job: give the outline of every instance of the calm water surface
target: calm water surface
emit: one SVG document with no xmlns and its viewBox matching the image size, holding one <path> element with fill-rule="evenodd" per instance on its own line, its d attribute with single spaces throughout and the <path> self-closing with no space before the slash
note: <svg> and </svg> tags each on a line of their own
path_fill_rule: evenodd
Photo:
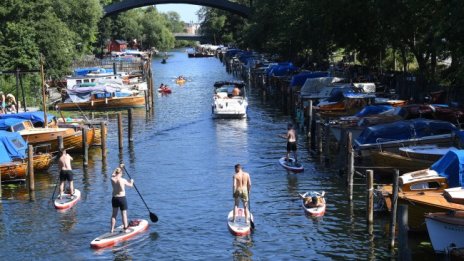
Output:
<svg viewBox="0 0 464 261">
<path fill-rule="evenodd" d="M 372 260 L 391 259 L 388 244 L 388 220 L 386 216 L 376 216 L 373 236 L 368 235 L 365 220 L 364 186 L 356 187 L 355 201 L 350 205 L 346 199 L 344 179 L 337 174 L 337 170 L 327 170 L 308 156 L 304 142 L 300 139 L 299 152 L 306 169 L 301 175 L 288 174 L 276 161 L 285 153 L 285 141 L 277 136 L 284 133 L 289 117 L 284 115 L 270 102 L 264 103 L 256 90 L 250 90 L 249 118 L 245 120 L 214 120 L 210 117 L 214 81 L 234 79 L 216 58 L 188 59 L 185 51 L 172 52 L 167 64 L 161 64 L 159 59 L 154 61 L 155 86 L 165 83 L 172 88 L 173 94 L 155 97 L 155 114 L 148 117 L 143 110 L 135 110 L 135 142 L 130 148 L 125 140 L 123 159 L 139 190 L 151 209 L 159 218 L 159 223 L 152 223 L 148 231 L 131 240 L 107 249 L 96 251 L 89 247 L 90 240 L 110 229 L 111 201 L 110 175 L 119 162 L 115 114 L 99 115 L 109 119 L 109 152 L 107 164 L 102 164 L 99 148 L 93 149 L 89 166 L 84 172 L 81 158 L 75 155 L 75 186 L 83 191 L 83 197 L 76 207 L 66 212 L 57 212 L 50 201 L 58 177 L 56 164 L 46 173 L 37 173 L 35 199 L 30 201 L 24 186 L 3 186 L 3 198 L 0 204 L 0 260 L 56 259 L 65 260 L 114 259 L 155 260 L 327 260 L 368 259 Z M 233 205 L 232 192 L 233 165 L 240 162 L 252 177 L 251 209 L 255 218 L 256 229 L 252 235 L 245 237 L 234 237 L 227 231 L 226 218 Z M 297 194 L 309 190 L 326 190 L 328 206 L 324 218 L 315 219 L 305 216 Z M 129 218 L 148 218 L 148 212 L 134 189 L 128 189 Z M 424 256 L 432 254 L 429 246 L 414 249 L 415 255 Z M 187 83 L 181 86 L 175 84 L 174 78 L 181 74 L 187 77 Z M 356 180 L 360 185 L 364 180 Z"/>
</svg>

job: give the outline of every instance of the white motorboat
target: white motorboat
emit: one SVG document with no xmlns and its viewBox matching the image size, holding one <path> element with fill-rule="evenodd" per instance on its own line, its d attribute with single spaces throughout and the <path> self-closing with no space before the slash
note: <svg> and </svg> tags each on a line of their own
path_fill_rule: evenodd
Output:
<svg viewBox="0 0 464 261">
<path fill-rule="evenodd" d="M 448 213 L 444 212 L 438 212 L 436 213 L 429 213 L 425 215 L 425 219 L 430 239 L 433 247 L 435 251 L 440 253 L 447 252 L 454 248 L 464 248 L 464 213 L 460 212 L 452 212 Z"/>
<path fill-rule="evenodd" d="M 245 84 L 241 81 L 221 81 L 214 84 L 215 90 L 212 106 L 212 113 L 215 118 L 247 118 L 247 113 L 248 101 L 247 101 Z"/>
</svg>

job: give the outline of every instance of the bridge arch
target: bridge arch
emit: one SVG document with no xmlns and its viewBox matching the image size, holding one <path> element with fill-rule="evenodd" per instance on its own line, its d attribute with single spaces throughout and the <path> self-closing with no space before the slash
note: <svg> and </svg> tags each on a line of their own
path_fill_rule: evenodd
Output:
<svg viewBox="0 0 464 261">
<path fill-rule="evenodd" d="M 104 7 L 105 16 L 113 15 L 132 9 L 145 6 L 161 4 L 191 4 L 211 7 L 220 9 L 225 10 L 230 12 L 241 16 L 247 18 L 251 15 L 251 10 L 249 7 L 236 3 L 225 0 L 125 0 L 120 2 L 109 5 Z"/>
</svg>

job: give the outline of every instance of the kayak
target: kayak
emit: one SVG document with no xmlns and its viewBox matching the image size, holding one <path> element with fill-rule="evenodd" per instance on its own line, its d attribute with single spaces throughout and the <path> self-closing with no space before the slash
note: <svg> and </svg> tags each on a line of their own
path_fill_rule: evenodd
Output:
<svg viewBox="0 0 464 261">
<path fill-rule="evenodd" d="M 158 92 L 163 93 L 171 93 L 172 92 L 170 88 L 163 88 L 165 89 L 160 88 L 159 87 Z"/>
<path fill-rule="evenodd" d="M 251 222 L 247 224 L 245 220 L 245 216 L 244 209 L 242 208 L 237 208 L 236 217 L 236 221 L 234 222 L 232 221 L 233 215 L 233 211 L 230 211 L 228 215 L 228 227 L 231 233 L 236 236 L 243 236 L 247 235 L 251 233 Z M 252 221 L 253 220 L 253 216 L 250 211 L 250 215 Z"/>
<path fill-rule="evenodd" d="M 286 161 L 286 157 L 283 157 L 279 159 L 279 164 L 286 169 L 296 173 L 305 171 L 304 170 L 304 166 L 300 163 L 299 162 L 295 163 L 295 159 L 291 157 L 287 160 Z"/>
<path fill-rule="evenodd" d="M 58 197 L 54 200 L 54 205 L 56 209 L 65 210 L 63 209 L 68 209 L 72 207 L 77 203 L 81 196 L 81 192 L 77 189 L 74 189 L 74 198 L 71 199 L 71 195 L 67 193 L 63 194 L 60 200 Z"/>
<path fill-rule="evenodd" d="M 116 227 L 113 233 L 109 233 L 109 232 L 99 236 L 93 240 L 89 245 L 93 248 L 103 248 L 112 246 L 119 242 L 128 240 L 129 239 L 142 232 L 148 228 L 148 221 L 143 219 L 138 219 L 130 221 L 128 229 L 125 233 L 123 230 L 123 225 Z"/>
<path fill-rule="evenodd" d="M 304 203 L 304 199 L 302 199 L 302 206 L 305 211 L 308 215 L 316 217 L 323 216 L 325 213 L 326 207 L 326 203 L 325 198 L 318 192 L 313 192 L 307 192 L 303 194 L 300 194 L 301 198 L 315 196 L 322 197 L 321 199 L 323 204 L 321 206 L 315 207 L 307 207 Z"/>
<path fill-rule="evenodd" d="M 183 84 L 187 81 L 184 79 L 176 79 L 176 83 L 179 84 Z"/>
</svg>

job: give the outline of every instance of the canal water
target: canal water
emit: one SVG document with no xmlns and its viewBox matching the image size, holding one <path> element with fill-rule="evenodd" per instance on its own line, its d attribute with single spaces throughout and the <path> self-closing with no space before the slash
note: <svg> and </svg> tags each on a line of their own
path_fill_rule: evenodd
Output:
<svg viewBox="0 0 464 261">
<path fill-rule="evenodd" d="M 390 259 L 392 254 L 388 249 L 388 215 L 376 215 L 373 236 L 368 234 L 365 219 L 365 188 L 363 179 L 357 179 L 353 203 L 348 203 L 344 179 L 335 169 L 329 170 L 308 155 L 303 138 L 298 142 L 299 153 L 306 170 L 301 174 L 288 173 L 278 165 L 278 159 L 285 154 L 286 141 L 277 135 L 285 133 L 290 118 L 282 113 L 273 103 L 263 101 L 257 90 L 249 90 L 249 118 L 242 120 L 215 120 L 210 116 L 214 81 L 235 79 L 216 58 L 204 58 L 188 59 L 184 50 L 172 51 L 167 63 L 161 64 L 159 58 L 153 61 L 156 88 L 162 83 L 171 86 L 172 94 L 155 96 L 154 115 L 148 117 L 143 109 L 134 111 L 135 130 L 133 147 L 125 141 L 123 155 L 118 154 L 116 118 L 112 113 L 97 115 L 109 119 L 108 152 L 107 164 L 102 164 L 100 149 L 92 149 L 89 167 L 84 171 L 81 158 L 76 155 L 73 164 L 75 171 L 75 186 L 82 191 L 83 198 L 73 209 L 58 213 L 50 202 L 58 176 L 56 163 L 47 173 L 36 173 L 36 190 L 31 201 L 23 185 L 3 185 L 3 196 L 0 205 L 0 260 L 7 260 L 91 260 L 296 260 L 373 260 Z M 133 239 L 111 248 L 96 251 L 90 248 L 90 240 L 110 229 L 111 201 L 110 175 L 122 157 L 130 174 L 149 207 L 159 218 L 159 222 L 150 224 L 149 230 Z M 233 237 L 227 229 L 226 216 L 233 206 L 232 191 L 232 177 L 236 163 L 241 163 L 252 178 L 251 209 L 254 215 L 256 230 L 249 237 Z M 311 190 L 326 191 L 328 207 L 324 217 L 315 219 L 305 216 L 297 194 Z M 134 189 L 128 189 L 129 217 L 149 219 L 149 212 Z M 428 237 L 421 237 L 411 244 L 416 256 L 433 256 L 429 243 L 419 244 Z M 188 81 L 183 85 L 177 85 L 174 80 L 177 75 L 184 75 Z"/>
</svg>

